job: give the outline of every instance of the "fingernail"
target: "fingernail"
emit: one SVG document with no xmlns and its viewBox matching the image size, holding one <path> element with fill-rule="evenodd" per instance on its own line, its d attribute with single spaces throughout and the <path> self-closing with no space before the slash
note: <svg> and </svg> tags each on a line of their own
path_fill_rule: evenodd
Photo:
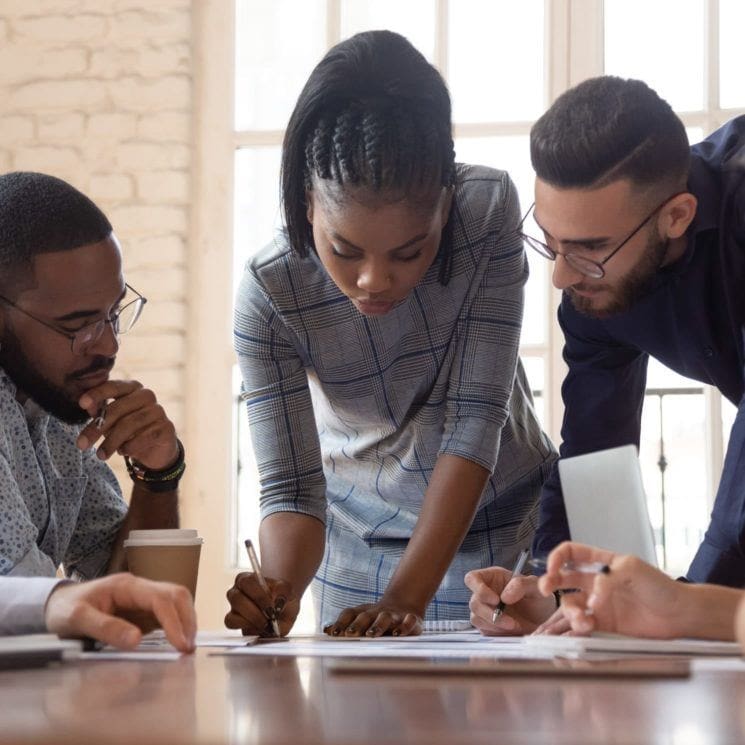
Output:
<svg viewBox="0 0 745 745">
<path fill-rule="evenodd" d="M 282 597 L 281 597 L 276 600 L 275 605 L 275 609 L 277 613 L 277 614 L 281 613 L 286 603 L 286 598 Z"/>
<path fill-rule="evenodd" d="M 398 629 L 394 629 L 394 630 L 392 633 L 393 636 L 400 636 L 400 630 Z"/>
<path fill-rule="evenodd" d="M 378 629 L 375 625 L 366 632 L 366 636 L 373 637 L 371 636 L 376 636 L 378 633 Z"/>
<path fill-rule="evenodd" d="M 357 631 L 355 626 L 353 625 L 351 625 L 346 628 L 346 633 L 354 634 Z"/>
<path fill-rule="evenodd" d="M 93 403 L 91 397 L 85 394 L 79 399 L 78 403 L 81 408 L 86 409 Z"/>
<path fill-rule="evenodd" d="M 100 447 L 99 447 L 96 452 L 96 457 L 100 460 L 104 460 L 108 457 L 104 449 Z"/>
<path fill-rule="evenodd" d="M 336 636 L 340 635 L 340 629 L 337 627 L 335 627 L 332 632 L 333 637 L 334 636 Z"/>
<path fill-rule="evenodd" d="M 78 439 L 77 443 L 77 447 L 82 450 L 86 450 L 89 446 L 89 442 L 87 438 L 84 436 L 80 436 Z"/>
<path fill-rule="evenodd" d="M 126 629 L 121 633 L 120 638 L 120 644 L 125 647 L 131 647 L 135 645 L 138 641 L 139 637 L 139 632 L 135 629 Z"/>
</svg>

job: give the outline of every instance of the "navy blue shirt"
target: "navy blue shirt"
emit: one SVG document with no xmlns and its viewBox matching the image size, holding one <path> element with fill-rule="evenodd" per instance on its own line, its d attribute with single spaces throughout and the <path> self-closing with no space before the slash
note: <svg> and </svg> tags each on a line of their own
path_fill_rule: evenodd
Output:
<svg viewBox="0 0 745 745">
<path fill-rule="evenodd" d="M 605 319 L 592 319 L 576 311 L 565 293 L 557 315 L 565 337 L 564 358 L 570 368 L 561 390 L 565 408 L 560 455 L 566 457 L 631 443 L 639 445 L 648 359 L 650 355 L 678 373 L 718 388 L 725 397 L 739 407 L 709 528 L 688 572 L 688 579 L 738 586 L 745 586 L 745 428 L 743 326 L 745 322 L 745 116 L 736 118 L 691 149 L 692 159 L 688 188 L 698 199 L 697 213 L 689 229 L 686 253 L 677 261 L 659 271 L 648 293 L 627 311 Z M 570 536 L 556 464 L 542 490 L 540 519 L 533 546 L 534 555 L 543 555 Z"/>
</svg>

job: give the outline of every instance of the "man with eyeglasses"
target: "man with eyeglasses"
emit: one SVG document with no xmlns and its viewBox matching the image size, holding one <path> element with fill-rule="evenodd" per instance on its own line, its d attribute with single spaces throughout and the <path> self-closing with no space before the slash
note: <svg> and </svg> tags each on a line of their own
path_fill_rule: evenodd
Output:
<svg viewBox="0 0 745 745">
<path fill-rule="evenodd" d="M 569 369 L 562 387 L 565 410 L 560 454 L 567 457 L 639 441 L 649 356 L 681 374 L 716 387 L 738 406 L 745 390 L 743 378 L 744 357 L 742 328 L 745 321 L 745 116 L 736 118 L 690 149 L 684 127 L 669 105 L 643 82 L 606 76 L 585 81 L 559 97 L 531 130 L 531 157 L 536 174 L 535 201 L 519 228 L 527 245 L 553 263 L 553 284 L 564 293 L 558 315 L 565 338 L 564 357 Z M 732 431 L 727 457 L 709 528 L 686 576 L 690 581 L 745 586 L 745 406 L 741 408 Z M 487 633 L 530 631 L 548 615 L 546 601 L 534 594 L 534 580 L 522 578 L 505 586 L 510 573 L 495 567 L 466 578 L 473 592 L 471 607 L 477 625 Z M 533 555 L 544 557 L 569 535 L 557 465 L 543 487 L 539 524 L 533 545 Z M 492 625 L 489 609 L 504 590 L 504 602 L 514 604 L 512 616 Z M 556 633 L 567 628 L 557 617 L 538 629 Z"/>
<path fill-rule="evenodd" d="M 184 469 L 184 453 L 173 426 L 153 393 L 137 382 L 109 378 L 119 347 L 119 336 L 129 331 L 137 321 L 147 300 L 123 281 L 121 251 L 109 221 L 93 202 L 64 181 L 39 173 L 18 173 L 0 175 L 0 575 L 53 577 L 61 564 L 67 576 L 89 579 L 126 568 L 121 544 L 131 528 L 168 528 L 178 526 L 178 481 Z M 124 456 L 134 485 L 128 508 L 108 461 L 116 454 Z M 51 592 L 54 582 L 27 583 L 27 598 L 14 597 L 14 605 L 38 606 L 38 594 Z M 10 598 L 0 598 L 0 620 L 5 606 Z"/>
</svg>

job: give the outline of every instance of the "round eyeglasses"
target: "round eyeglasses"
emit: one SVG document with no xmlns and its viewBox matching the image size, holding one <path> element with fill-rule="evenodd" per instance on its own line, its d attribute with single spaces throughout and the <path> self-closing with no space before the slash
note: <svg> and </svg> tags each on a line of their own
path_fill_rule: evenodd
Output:
<svg viewBox="0 0 745 745">
<path fill-rule="evenodd" d="M 597 261 L 573 252 L 563 253 L 559 255 L 574 269 L 585 276 L 595 279 L 602 279 L 605 275 L 604 265 L 626 245 L 650 219 L 658 213 L 669 201 L 686 192 L 677 192 L 664 200 L 647 215 L 602 261 Z M 533 203 L 519 224 L 516 232 L 523 239 L 525 243 L 542 256 L 548 260 L 555 261 L 559 253 L 542 241 L 522 231 L 523 225 L 535 207 L 535 203 Z"/>
<path fill-rule="evenodd" d="M 147 299 L 127 284 L 125 284 L 127 291 L 132 293 L 136 296 L 106 318 L 102 318 L 85 325 L 73 332 L 64 330 L 36 316 L 21 308 L 13 302 L 1 295 L 0 300 L 21 313 L 70 340 L 73 354 L 82 355 L 101 338 L 107 324 L 111 326 L 113 332 L 117 337 L 130 331 L 139 318 Z M 127 300 L 126 294 L 123 300 Z"/>
</svg>

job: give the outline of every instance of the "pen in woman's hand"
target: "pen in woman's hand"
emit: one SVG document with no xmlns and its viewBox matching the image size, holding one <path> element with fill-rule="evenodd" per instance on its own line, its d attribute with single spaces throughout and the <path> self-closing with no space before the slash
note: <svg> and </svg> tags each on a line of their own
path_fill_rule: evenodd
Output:
<svg viewBox="0 0 745 745">
<path fill-rule="evenodd" d="M 602 562 L 580 562 L 566 561 L 561 566 L 559 570 L 569 572 L 575 572 L 587 574 L 597 574 L 599 573 L 606 574 L 610 573 L 610 566 Z M 533 558 L 527 563 L 536 568 L 545 569 L 547 565 L 547 560 L 542 558 Z"/>
<path fill-rule="evenodd" d="M 521 551 L 512 570 L 512 576 L 513 578 L 521 573 L 529 555 L 529 549 L 526 548 Z M 492 619 L 492 623 L 496 623 L 503 613 L 506 607 L 505 603 L 501 599 L 493 612 Z"/>
<path fill-rule="evenodd" d="M 252 569 L 262 589 L 269 595 L 272 595 L 263 575 L 251 540 L 247 539 L 244 542 Z M 267 615 L 271 623 L 273 632 L 277 638 L 281 636 L 279 626 L 276 617 L 276 612 L 272 608 L 272 616 Z"/>
</svg>

